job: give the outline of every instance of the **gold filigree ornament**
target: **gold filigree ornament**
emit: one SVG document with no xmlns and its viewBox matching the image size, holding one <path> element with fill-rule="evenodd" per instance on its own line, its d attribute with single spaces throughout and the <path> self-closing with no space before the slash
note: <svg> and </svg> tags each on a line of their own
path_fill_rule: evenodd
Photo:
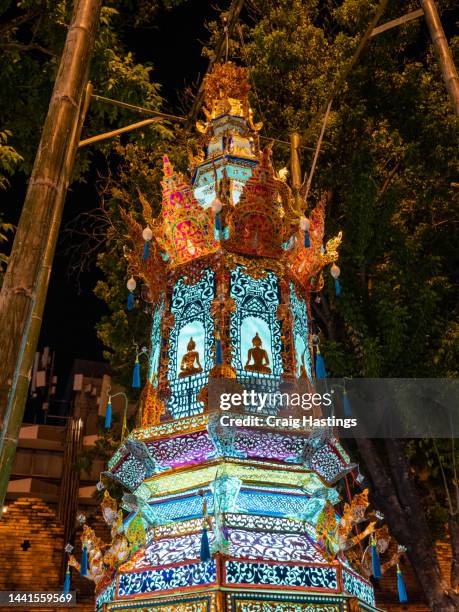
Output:
<svg viewBox="0 0 459 612">
<path fill-rule="evenodd" d="M 143 394 L 142 426 L 143 427 L 148 427 L 156 425 L 160 423 L 161 415 L 165 413 L 165 404 L 158 396 L 157 392 L 154 386 L 151 382 L 148 382 L 144 389 Z"/>
<path fill-rule="evenodd" d="M 320 291 L 324 283 L 322 273 L 323 268 L 328 264 L 336 261 L 339 257 L 338 250 L 342 240 L 342 232 L 327 242 L 324 250 L 323 247 L 324 226 L 325 218 L 325 208 L 327 196 L 324 194 L 310 214 L 310 223 L 309 228 L 310 246 L 305 248 L 303 233 L 300 229 L 297 233 L 294 247 L 288 252 L 287 259 L 291 275 L 304 287 L 316 291 Z"/>
<path fill-rule="evenodd" d="M 241 116 L 247 119 L 250 117 L 250 108 L 248 100 L 248 94 L 250 90 L 250 86 L 246 68 L 240 67 L 231 62 L 227 62 L 223 64 L 215 64 L 211 72 L 206 75 L 204 81 L 204 111 L 207 118 L 212 119 L 226 113 L 233 114 L 237 116 Z"/>
<path fill-rule="evenodd" d="M 175 172 L 167 157 L 164 157 L 164 178 L 162 182 L 163 193 L 161 217 L 161 221 L 155 224 L 155 232 L 157 241 L 163 251 L 167 254 L 168 262 L 173 267 L 207 255 L 218 250 L 220 244 L 213 238 L 213 219 L 209 210 L 203 209 L 195 199 L 191 185 L 186 181 L 182 174 Z"/>
<path fill-rule="evenodd" d="M 266 148 L 263 152 L 260 162 L 250 179 L 246 182 L 238 205 L 233 208 L 227 217 L 229 228 L 229 239 L 223 242 L 224 248 L 229 251 L 246 255 L 280 259 L 284 253 L 282 245 L 289 239 L 295 229 L 285 216 L 282 204 L 282 199 L 291 197 L 286 184 L 275 176 L 271 158 L 271 148 Z"/>
</svg>

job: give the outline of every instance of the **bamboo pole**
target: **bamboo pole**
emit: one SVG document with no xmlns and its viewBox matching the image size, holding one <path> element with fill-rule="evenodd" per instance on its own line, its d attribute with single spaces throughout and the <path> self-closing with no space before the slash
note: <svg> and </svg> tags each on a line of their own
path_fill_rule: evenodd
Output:
<svg viewBox="0 0 459 612">
<path fill-rule="evenodd" d="M 79 142 L 77 147 L 80 148 L 104 140 L 112 138 L 118 135 L 142 128 L 157 122 L 161 121 L 161 118 L 151 118 L 153 119 L 148 119 L 108 132 L 94 136 L 88 138 Z"/>
<path fill-rule="evenodd" d="M 454 62 L 442 25 L 438 12 L 436 4 L 434 0 L 420 0 L 421 6 L 424 12 L 425 18 L 440 65 L 446 88 L 450 96 L 455 114 L 459 117 L 459 77 Z"/>
<path fill-rule="evenodd" d="M 299 133 L 295 132 L 291 134 L 290 139 L 291 157 L 290 161 L 291 171 L 291 182 L 293 189 L 298 191 L 300 189 L 302 180 L 301 179 L 301 171 L 299 154 L 300 138 Z"/>
<path fill-rule="evenodd" d="M 0 371 L 0 501 L 2 506 L 6 492 L 16 448 L 27 396 L 31 368 L 37 345 L 67 188 L 71 178 L 77 145 L 90 95 L 84 95 L 100 14 L 101 0 L 76 0 L 74 10 L 37 153 L 11 255 L 0 295 L 0 341 L 2 364 Z"/>
</svg>

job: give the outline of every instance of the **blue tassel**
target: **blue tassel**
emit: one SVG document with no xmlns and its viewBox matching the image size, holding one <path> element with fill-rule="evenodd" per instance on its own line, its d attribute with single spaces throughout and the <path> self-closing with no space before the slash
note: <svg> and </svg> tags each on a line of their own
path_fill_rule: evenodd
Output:
<svg viewBox="0 0 459 612">
<path fill-rule="evenodd" d="M 221 341 L 220 339 L 217 339 L 216 346 L 216 364 L 218 365 L 222 365 L 223 363 L 223 357 Z"/>
<path fill-rule="evenodd" d="M 371 547 L 372 567 L 372 574 L 375 579 L 380 579 L 381 577 L 381 572 L 380 561 L 377 549 L 376 541 L 372 541 Z"/>
<path fill-rule="evenodd" d="M 327 377 L 327 374 L 324 360 L 320 353 L 318 352 L 316 356 L 315 368 L 316 372 L 316 379 L 322 379 Z"/>
<path fill-rule="evenodd" d="M 87 547 L 83 546 L 81 559 L 80 570 L 80 574 L 83 576 L 87 576 L 88 566 L 88 558 Z"/>
<path fill-rule="evenodd" d="M 132 380 L 132 388 L 138 389 L 141 388 L 140 371 L 140 364 L 137 358 L 134 366 Z"/>
<path fill-rule="evenodd" d="M 397 566 L 397 584 L 399 600 L 400 603 L 406 603 L 408 602 L 408 598 L 405 584 L 404 582 L 402 573 L 398 565 Z"/>
<path fill-rule="evenodd" d="M 229 238 L 229 226 L 226 226 L 223 230 L 223 238 L 226 240 L 230 239 Z"/>
<path fill-rule="evenodd" d="M 221 224 L 221 220 L 220 213 L 217 213 L 215 219 L 215 228 L 217 231 L 221 231 L 222 227 Z"/>
<path fill-rule="evenodd" d="M 143 253 L 143 259 L 144 261 L 148 260 L 149 256 L 150 241 L 146 241 L 144 242 Z"/>
<path fill-rule="evenodd" d="M 352 417 L 352 410 L 349 398 L 346 391 L 344 391 L 343 396 L 343 412 L 345 417 Z"/>
<path fill-rule="evenodd" d="M 127 301 L 127 310 L 131 311 L 134 307 L 134 296 L 133 292 L 129 291 Z"/>
<path fill-rule="evenodd" d="M 202 531 L 201 541 L 200 554 L 200 558 L 202 562 L 207 562 L 211 559 L 210 550 L 209 540 L 208 536 L 207 529 L 205 526 Z"/>
<path fill-rule="evenodd" d="M 310 241 L 309 230 L 304 230 L 304 246 L 305 248 L 309 248 L 310 246 Z"/>
<path fill-rule="evenodd" d="M 71 581 L 71 577 L 70 568 L 68 565 L 66 570 L 64 583 L 63 588 L 63 593 L 67 595 L 70 591 Z"/>
<path fill-rule="evenodd" d="M 105 419 L 104 427 L 108 430 L 111 426 L 112 416 L 112 408 L 111 401 L 109 401 L 106 408 Z"/>
<path fill-rule="evenodd" d="M 341 288 L 340 283 L 338 278 L 336 278 L 334 279 L 335 287 L 335 294 L 338 298 L 341 294 Z"/>
</svg>

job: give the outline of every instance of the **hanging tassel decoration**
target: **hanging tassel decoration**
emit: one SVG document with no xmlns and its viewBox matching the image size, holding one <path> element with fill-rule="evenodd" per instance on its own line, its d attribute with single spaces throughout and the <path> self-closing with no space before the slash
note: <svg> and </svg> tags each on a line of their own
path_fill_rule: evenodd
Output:
<svg viewBox="0 0 459 612">
<path fill-rule="evenodd" d="M 200 553 L 200 560 L 203 562 L 207 562 L 211 559 L 209 539 L 207 529 L 205 525 L 202 530 L 201 540 Z"/>
<path fill-rule="evenodd" d="M 304 246 L 305 248 L 309 248 L 311 246 L 310 241 L 309 231 L 310 225 L 310 220 L 305 217 L 301 217 L 300 222 L 300 227 L 302 231 L 303 229 L 304 235 Z"/>
<path fill-rule="evenodd" d="M 325 363 L 323 358 L 318 347 L 317 348 L 316 360 L 315 363 L 316 379 L 322 379 L 327 377 L 327 371 L 326 373 Z"/>
<path fill-rule="evenodd" d="M 143 240 L 144 238 L 143 259 L 144 261 L 148 260 L 149 256 L 150 242 L 151 241 L 153 237 L 153 233 L 151 229 L 147 226 L 143 231 L 142 234 Z"/>
<path fill-rule="evenodd" d="M 81 559 L 80 568 L 80 574 L 83 576 L 87 576 L 88 568 L 88 558 L 87 547 L 83 546 Z"/>
<path fill-rule="evenodd" d="M 109 398 L 106 409 L 104 426 L 106 430 L 110 429 L 111 425 L 112 417 L 112 409 L 111 398 Z"/>
<path fill-rule="evenodd" d="M 341 288 L 340 283 L 338 278 L 336 278 L 335 280 L 334 278 L 335 290 L 335 294 L 338 298 L 341 294 Z"/>
<path fill-rule="evenodd" d="M 403 577 L 402 573 L 398 564 L 397 565 L 397 585 L 399 600 L 400 603 L 406 603 L 408 602 L 408 598 L 406 588 Z"/>
<path fill-rule="evenodd" d="M 63 592 L 64 594 L 68 594 L 70 592 L 71 580 L 70 566 L 68 565 L 67 564 L 67 569 L 65 574 L 65 578 L 63 588 Z"/>
<path fill-rule="evenodd" d="M 218 335 L 216 342 L 216 364 L 218 365 L 222 365 L 223 363 L 223 357 L 222 346 L 221 341 L 219 336 Z"/>
<path fill-rule="evenodd" d="M 136 288 L 136 283 L 135 279 L 131 276 L 132 277 L 128 280 L 126 285 L 129 293 L 128 292 L 127 304 L 127 308 L 129 311 L 133 310 L 134 306 L 134 292 Z"/>
<path fill-rule="evenodd" d="M 334 278 L 335 290 L 335 294 L 338 298 L 341 294 L 341 288 L 339 280 L 340 272 L 340 268 L 335 264 L 333 264 L 330 270 L 330 275 Z"/>
<path fill-rule="evenodd" d="M 381 569 L 379 556 L 377 548 L 376 540 L 372 537 L 371 543 L 371 547 L 372 569 L 372 574 L 375 579 L 381 579 Z"/>
<path fill-rule="evenodd" d="M 347 390 L 344 390 L 343 395 L 343 410 L 344 416 L 349 418 L 352 417 L 352 410 L 348 395 L 346 391 Z"/>
<path fill-rule="evenodd" d="M 137 389 L 141 388 L 140 369 L 140 365 L 138 356 L 136 356 L 136 359 L 133 370 L 132 383 L 132 388 Z"/>
<path fill-rule="evenodd" d="M 201 495 L 203 504 L 202 511 L 202 515 L 204 519 L 204 523 L 201 536 L 200 553 L 200 560 L 203 562 L 207 562 L 211 559 L 209 539 L 207 529 L 207 522 L 209 521 L 207 513 L 207 502 L 204 490 L 202 490 L 198 493 Z"/>
</svg>

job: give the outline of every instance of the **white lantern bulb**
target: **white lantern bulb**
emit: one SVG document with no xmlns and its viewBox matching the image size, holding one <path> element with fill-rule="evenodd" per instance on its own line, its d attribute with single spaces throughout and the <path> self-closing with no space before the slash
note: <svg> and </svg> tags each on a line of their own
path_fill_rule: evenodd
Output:
<svg viewBox="0 0 459 612">
<path fill-rule="evenodd" d="M 152 240 L 153 234 L 152 230 L 148 226 L 143 230 L 142 235 L 143 239 L 148 242 Z"/>
<path fill-rule="evenodd" d="M 308 231 L 310 226 L 310 220 L 307 218 L 303 216 L 300 219 L 300 226 L 301 230 L 306 231 Z"/>
<path fill-rule="evenodd" d="M 334 263 L 331 267 L 330 272 L 332 277 L 336 279 L 340 276 L 340 268 L 335 264 Z"/>
<path fill-rule="evenodd" d="M 211 203 L 211 207 L 214 213 L 217 214 L 221 212 L 223 205 L 221 201 L 217 196 Z"/>
<path fill-rule="evenodd" d="M 134 277 L 130 276 L 132 277 L 127 281 L 127 289 L 131 292 L 133 292 L 136 288 L 136 282 L 134 278 Z"/>
</svg>

